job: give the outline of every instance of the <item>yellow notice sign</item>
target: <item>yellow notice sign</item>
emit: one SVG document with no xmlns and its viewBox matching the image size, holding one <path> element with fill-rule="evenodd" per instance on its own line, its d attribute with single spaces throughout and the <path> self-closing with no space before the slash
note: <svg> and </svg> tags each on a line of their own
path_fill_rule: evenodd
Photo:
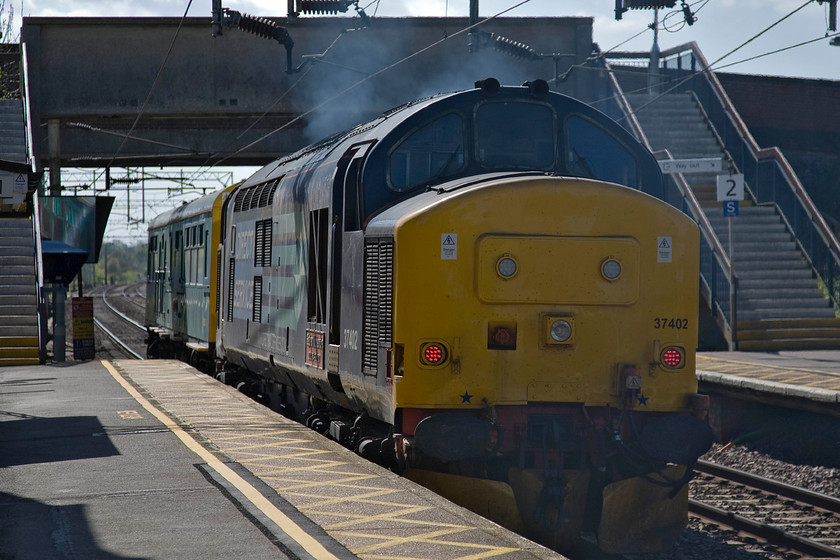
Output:
<svg viewBox="0 0 840 560">
<path fill-rule="evenodd" d="M 74 359 L 79 360 L 93 359 L 95 357 L 93 297 L 78 297 L 71 300 L 72 312 L 73 338 Z"/>
</svg>

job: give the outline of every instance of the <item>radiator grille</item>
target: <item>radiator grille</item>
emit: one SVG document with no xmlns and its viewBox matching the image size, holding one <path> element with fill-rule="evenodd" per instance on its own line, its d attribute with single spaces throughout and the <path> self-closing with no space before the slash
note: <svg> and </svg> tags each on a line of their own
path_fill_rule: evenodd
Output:
<svg viewBox="0 0 840 560">
<path fill-rule="evenodd" d="M 220 311 L 221 301 L 221 288 L 222 268 L 223 264 L 221 251 L 217 252 L 216 273 L 216 288 L 215 299 L 216 327 L 220 327 L 221 315 Z"/>
<path fill-rule="evenodd" d="M 261 323 L 262 297 L 262 276 L 255 276 L 253 284 L 253 304 L 252 319 L 254 323 Z"/>
<path fill-rule="evenodd" d="M 378 241 L 366 243 L 365 250 L 363 329 L 363 351 L 362 364 L 364 373 L 374 375 L 378 372 L 378 348 L 390 346 L 392 337 L 393 283 L 393 241 Z"/>
<path fill-rule="evenodd" d="M 229 275 L 228 279 L 227 302 L 227 321 L 232 321 L 233 319 L 234 298 L 235 272 L 235 259 L 231 258 L 229 261 Z"/>
</svg>

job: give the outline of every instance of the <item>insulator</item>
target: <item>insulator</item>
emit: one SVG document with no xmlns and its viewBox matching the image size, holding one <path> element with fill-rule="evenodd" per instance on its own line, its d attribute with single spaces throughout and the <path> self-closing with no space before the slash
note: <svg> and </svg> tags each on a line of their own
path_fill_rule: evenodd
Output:
<svg viewBox="0 0 840 560">
<path fill-rule="evenodd" d="M 345 13 L 351 3 L 349 0 L 299 0 L 299 12 L 305 14 L 336 14 L 340 12 Z"/>
<path fill-rule="evenodd" d="M 676 3 L 676 0 L 623 0 L 623 7 L 626 9 L 654 9 L 673 8 Z"/>
<path fill-rule="evenodd" d="M 539 58 L 538 52 L 526 45 L 501 36 L 495 36 L 493 45 L 496 50 L 509 54 L 515 57 L 527 59 L 531 60 L 535 60 Z"/>
<path fill-rule="evenodd" d="M 264 18 L 243 14 L 237 23 L 237 27 L 242 30 L 265 38 L 274 39 L 278 37 L 282 28 L 274 22 Z"/>
</svg>

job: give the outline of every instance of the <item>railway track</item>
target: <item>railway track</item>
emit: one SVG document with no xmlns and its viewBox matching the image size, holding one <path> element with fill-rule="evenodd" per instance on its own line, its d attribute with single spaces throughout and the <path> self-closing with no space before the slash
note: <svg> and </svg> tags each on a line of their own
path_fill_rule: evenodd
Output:
<svg viewBox="0 0 840 560">
<path fill-rule="evenodd" d="M 741 534 L 747 535 L 746 542 L 752 537 L 760 541 L 799 555 L 799 557 L 826 558 L 840 558 L 840 499 L 821 494 L 742 471 L 700 460 L 694 469 L 701 473 L 693 482 L 689 510 L 691 514 L 718 525 L 726 526 Z M 794 557 L 787 554 L 781 555 L 786 558 Z"/>
<path fill-rule="evenodd" d="M 139 300 L 142 296 L 139 283 L 128 285 L 100 288 L 93 292 L 95 311 L 94 324 L 108 341 L 108 346 L 113 346 L 116 351 L 128 357 L 136 359 L 145 359 L 145 344 L 146 330 L 141 321 L 143 316 L 144 304 Z M 98 345 L 104 348 L 105 344 Z"/>
</svg>

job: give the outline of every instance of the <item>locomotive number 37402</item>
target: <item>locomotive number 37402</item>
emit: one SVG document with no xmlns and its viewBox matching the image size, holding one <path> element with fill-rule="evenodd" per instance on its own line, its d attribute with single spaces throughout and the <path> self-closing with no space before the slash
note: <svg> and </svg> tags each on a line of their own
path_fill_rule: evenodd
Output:
<svg viewBox="0 0 840 560">
<path fill-rule="evenodd" d="M 661 329 L 686 330 L 689 328 L 689 320 L 686 318 L 662 317 L 656 317 L 654 320 L 654 329 Z"/>
</svg>

